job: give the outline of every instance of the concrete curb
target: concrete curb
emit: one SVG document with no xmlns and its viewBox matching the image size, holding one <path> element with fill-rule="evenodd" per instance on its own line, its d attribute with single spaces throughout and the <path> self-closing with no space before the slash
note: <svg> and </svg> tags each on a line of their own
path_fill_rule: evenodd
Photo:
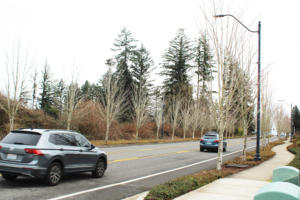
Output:
<svg viewBox="0 0 300 200">
<path fill-rule="evenodd" d="M 121 200 L 142 200 L 148 195 L 149 191 L 147 191 L 142 193 L 141 193 L 134 196 L 132 196 Z"/>
</svg>

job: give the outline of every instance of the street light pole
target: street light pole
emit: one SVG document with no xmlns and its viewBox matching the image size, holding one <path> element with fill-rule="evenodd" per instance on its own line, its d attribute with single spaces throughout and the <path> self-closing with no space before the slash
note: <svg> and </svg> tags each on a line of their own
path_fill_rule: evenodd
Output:
<svg viewBox="0 0 300 200">
<path fill-rule="evenodd" d="M 260 98 L 261 96 L 260 92 L 261 94 L 260 88 L 261 90 L 261 79 L 260 81 L 261 73 L 261 23 L 259 20 L 258 27 L 258 77 L 257 88 L 258 92 L 257 103 L 257 135 L 256 154 L 254 160 L 259 161 L 257 160 L 261 160 L 260 155 L 260 116 L 261 108 L 260 104 L 261 100 Z"/>
<path fill-rule="evenodd" d="M 293 125 L 293 112 L 292 114 L 293 110 L 292 103 L 291 105 L 291 124 L 290 122 L 291 126 L 291 131 L 290 135 L 290 139 L 291 143 L 293 139 L 293 130 L 294 132 Z"/>
<path fill-rule="evenodd" d="M 230 14 L 222 14 L 220 15 L 215 15 L 214 17 L 218 18 L 225 17 L 231 17 L 233 18 L 247 30 L 252 33 L 257 33 L 258 35 L 258 63 L 257 61 L 258 67 L 258 71 L 257 90 L 257 131 L 256 150 L 256 154 L 254 160 L 259 161 L 257 160 L 261 160 L 260 153 L 260 128 L 261 130 L 260 121 L 260 114 L 261 110 L 260 101 L 261 101 L 260 96 L 260 87 L 261 83 L 260 79 L 261 75 L 261 23 L 259 20 L 258 25 L 258 30 L 256 31 L 254 31 L 250 29 L 246 26 L 238 19 L 234 16 Z"/>
</svg>

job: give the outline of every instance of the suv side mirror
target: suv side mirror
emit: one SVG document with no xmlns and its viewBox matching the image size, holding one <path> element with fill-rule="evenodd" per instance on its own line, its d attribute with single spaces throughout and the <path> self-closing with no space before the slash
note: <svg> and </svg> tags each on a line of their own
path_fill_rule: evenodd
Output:
<svg viewBox="0 0 300 200">
<path fill-rule="evenodd" d="M 91 143 L 90 150 L 92 150 L 96 147 L 92 144 Z"/>
</svg>

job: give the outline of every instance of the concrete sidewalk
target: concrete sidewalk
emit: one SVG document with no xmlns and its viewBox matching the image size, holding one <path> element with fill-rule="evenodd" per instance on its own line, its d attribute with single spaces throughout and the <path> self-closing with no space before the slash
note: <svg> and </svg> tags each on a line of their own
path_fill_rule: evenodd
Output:
<svg viewBox="0 0 300 200">
<path fill-rule="evenodd" d="M 215 200 L 253 200 L 254 196 L 256 192 L 260 188 L 266 184 L 268 184 L 272 177 L 272 173 L 273 169 L 282 166 L 286 165 L 293 160 L 294 156 L 293 154 L 287 151 L 286 147 L 292 143 L 287 142 L 284 144 L 273 147 L 273 151 L 277 154 L 272 158 L 257 166 L 228 177 L 217 180 L 209 184 L 198 189 L 176 198 L 176 200 L 200 200 L 198 199 L 208 200 L 212 199 Z M 145 192 L 128 198 L 124 200 L 143 200 L 148 193 L 149 192 Z"/>
<path fill-rule="evenodd" d="M 285 144 L 274 147 L 273 150 L 276 154 L 273 158 L 257 166 L 228 177 L 217 180 L 207 185 L 196 190 L 179 197 L 175 200 L 192 200 L 201 199 L 228 200 L 253 200 L 256 192 L 260 188 L 266 184 L 268 184 L 272 177 L 273 169 L 282 166 L 286 165 L 293 160 L 294 156 L 293 154 L 287 151 L 286 147 L 292 143 L 286 142 Z"/>
</svg>

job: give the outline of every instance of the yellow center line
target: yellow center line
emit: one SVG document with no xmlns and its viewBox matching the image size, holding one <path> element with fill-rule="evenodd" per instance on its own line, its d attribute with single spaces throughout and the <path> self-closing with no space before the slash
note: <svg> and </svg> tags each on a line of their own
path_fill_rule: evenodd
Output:
<svg viewBox="0 0 300 200">
<path fill-rule="evenodd" d="M 140 151 L 150 151 L 155 149 L 140 149 L 142 150 L 137 150 Z"/>
<path fill-rule="evenodd" d="M 122 162 L 127 161 L 140 159 L 137 157 L 131 157 L 133 158 L 129 158 L 121 159 L 117 160 L 109 161 L 109 163 Z"/>
<path fill-rule="evenodd" d="M 121 150 L 120 151 L 110 152 L 107 153 L 108 155 L 112 155 L 124 153 L 129 152 L 135 152 L 152 151 L 165 149 L 169 149 L 181 147 L 187 147 L 192 145 L 190 144 L 179 144 L 181 145 L 177 145 L 165 147 L 154 148 L 138 149 Z M 230 141 L 232 142 L 228 142 L 228 146 L 239 144 L 244 142 L 242 141 Z"/>
<path fill-rule="evenodd" d="M 183 145 L 177 145 L 173 146 L 163 147 L 148 149 L 135 149 L 123 150 L 111 152 L 106 153 L 109 155 L 113 155 L 121 153 L 130 152 L 146 151 L 155 150 L 168 149 L 182 147 L 190 146 L 190 144 L 187 144 Z"/>
<path fill-rule="evenodd" d="M 191 151 L 189 151 L 185 150 L 176 152 L 177 154 L 189 152 Z"/>
</svg>

